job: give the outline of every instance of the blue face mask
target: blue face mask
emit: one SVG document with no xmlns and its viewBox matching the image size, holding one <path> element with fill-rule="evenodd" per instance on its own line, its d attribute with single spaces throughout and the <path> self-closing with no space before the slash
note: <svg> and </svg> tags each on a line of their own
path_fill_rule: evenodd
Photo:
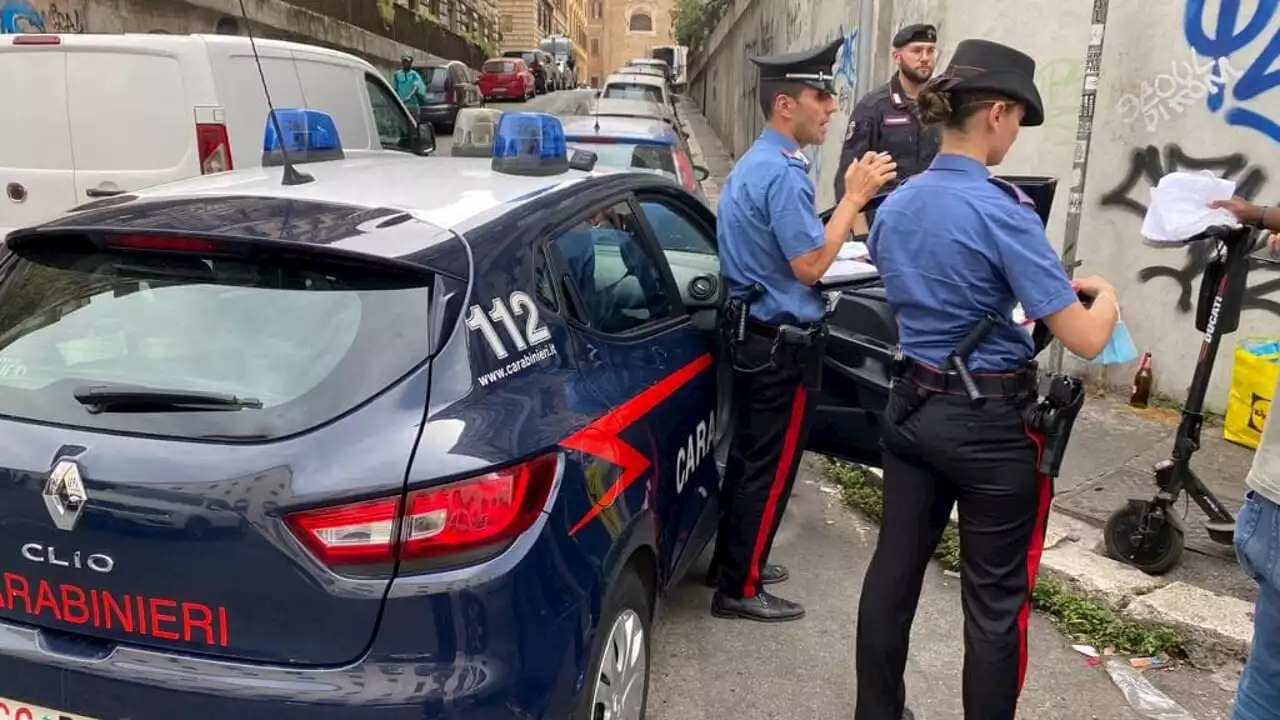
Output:
<svg viewBox="0 0 1280 720">
<path fill-rule="evenodd" d="M 1107 344 L 1098 356 L 1093 359 L 1092 363 L 1102 365 L 1112 365 L 1128 363 L 1138 359 L 1139 355 L 1136 347 L 1122 319 L 1118 318 L 1115 328 Z"/>
</svg>

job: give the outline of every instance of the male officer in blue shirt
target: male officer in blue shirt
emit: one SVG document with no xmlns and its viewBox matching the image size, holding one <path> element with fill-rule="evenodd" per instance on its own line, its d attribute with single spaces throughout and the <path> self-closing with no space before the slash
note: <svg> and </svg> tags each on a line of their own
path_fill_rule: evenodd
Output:
<svg viewBox="0 0 1280 720">
<path fill-rule="evenodd" d="M 801 146 L 822 143 L 835 106 L 832 70 L 841 40 L 820 48 L 784 56 L 750 58 L 759 68 L 759 96 L 768 127 L 734 167 L 721 192 L 717 213 L 721 267 L 730 300 L 726 315 L 727 340 L 734 365 L 734 396 L 739 404 L 721 499 L 721 520 L 710 577 L 717 589 L 712 602 L 713 615 L 771 622 L 799 619 L 805 612 L 800 605 L 763 592 L 760 586 L 785 580 L 788 574 L 783 566 L 766 564 L 772 542 L 786 507 L 804 446 L 811 390 L 817 385 L 825 334 L 826 301 L 815 285 L 826 272 L 848 236 L 855 216 L 884 183 L 895 177 L 892 159 L 870 152 L 847 169 L 844 195 L 825 227 L 817 217 L 814 188 Z"/>
</svg>

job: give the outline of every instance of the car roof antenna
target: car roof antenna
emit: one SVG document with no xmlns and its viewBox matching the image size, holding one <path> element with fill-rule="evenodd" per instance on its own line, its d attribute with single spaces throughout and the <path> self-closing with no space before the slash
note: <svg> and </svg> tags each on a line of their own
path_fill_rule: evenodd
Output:
<svg viewBox="0 0 1280 720">
<path fill-rule="evenodd" d="M 246 10 L 244 0 L 238 0 L 247 33 L 266 99 L 269 111 L 269 117 L 273 123 L 277 138 L 279 139 L 283 170 L 282 185 L 287 186 L 301 185 L 314 181 L 314 177 L 295 168 L 291 161 L 286 146 L 285 137 L 276 112 L 273 105 L 261 61 L 257 49 L 249 17 Z"/>
</svg>

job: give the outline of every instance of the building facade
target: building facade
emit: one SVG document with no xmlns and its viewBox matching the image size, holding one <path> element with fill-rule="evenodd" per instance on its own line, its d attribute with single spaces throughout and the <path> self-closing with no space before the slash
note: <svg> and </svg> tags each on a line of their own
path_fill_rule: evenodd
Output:
<svg viewBox="0 0 1280 720">
<path fill-rule="evenodd" d="M 597 88 L 610 73 L 635 58 L 649 57 L 651 49 L 658 46 L 674 44 L 671 11 L 674 0 L 586 0 L 590 5 L 588 9 L 588 65 L 587 81 Z"/>
</svg>

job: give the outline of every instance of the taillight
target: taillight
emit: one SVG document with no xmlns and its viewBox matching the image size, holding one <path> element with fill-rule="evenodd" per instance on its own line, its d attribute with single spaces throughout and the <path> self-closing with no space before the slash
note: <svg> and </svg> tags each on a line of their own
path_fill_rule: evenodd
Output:
<svg viewBox="0 0 1280 720">
<path fill-rule="evenodd" d="M 234 169 L 226 126 L 219 123 L 196 123 L 198 155 L 202 174 L 209 174 L 227 171 Z"/>
<path fill-rule="evenodd" d="M 684 151 L 677 148 L 674 152 L 676 162 L 678 178 L 684 188 L 691 191 L 697 191 L 697 182 L 695 177 L 690 159 Z"/>
<path fill-rule="evenodd" d="M 116 234 L 107 237 L 106 242 L 108 247 L 119 249 L 134 250 L 147 250 L 163 252 L 184 252 L 215 253 L 225 249 L 222 245 L 213 241 L 197 238 L 177 237 L 157 235 L 127 234 Z"/>
<path fill-rule="evenodd" d="M 558 455 L 552 454 L 510 467 L 467 479 L 410 492 L 403 504 L 398 496 L 299 512 L 285 518 L 294 535 L 326 566 L 386 564 L 399 557 L 400 561 L 427 559 L 489 548 L 496 549 L 532 526 L 548 500 L 558 467 Z"/>
<path fill-rule="evenodd" d="M 13 45 L 60 45 L 61 39 L 59 35 L 41 34 L 16 34 L 13 41 Z"/>
</svg>

